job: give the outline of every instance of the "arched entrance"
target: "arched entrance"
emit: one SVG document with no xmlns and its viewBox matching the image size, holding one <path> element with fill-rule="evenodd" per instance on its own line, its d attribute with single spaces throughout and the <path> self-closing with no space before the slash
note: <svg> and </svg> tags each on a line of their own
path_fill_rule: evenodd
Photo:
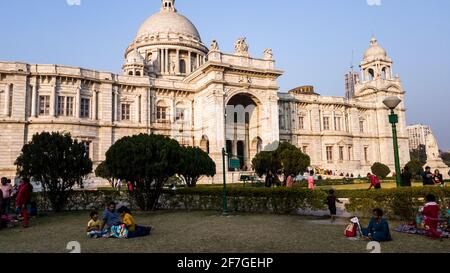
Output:
<svg viewBox="0 0 450 273">
<path fill-rule="evenodd" d="M 239 93 L 230 98 L 227 104 L 226 110 L 227 114 L 226 123 L 226 148 L 229 155 L 240 160 L 240 169 L 238 170 L 234 169 L 229 171 L 242 171 L 251 170 L 251 161 L 256 153 L 258 143 L 256 143 L 254 148 L 252 139 L 259 139 L 260 121 L 259 106 L 260 104 L 258 99 L 249 93 Z M 260 144 L 262 147 L 262 140 Z"/>
</svg>

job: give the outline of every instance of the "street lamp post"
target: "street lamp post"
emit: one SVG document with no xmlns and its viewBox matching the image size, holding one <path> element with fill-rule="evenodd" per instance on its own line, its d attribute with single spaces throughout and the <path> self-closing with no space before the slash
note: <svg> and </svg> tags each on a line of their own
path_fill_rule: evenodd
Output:
<svg viewBox="0 0 450 273">
<path fill-rule="evenodd" d="M 398 143 L 397 134 L 397 130 L 398 116 L 399 115 L 395 114 L 394 110 L 401 102 L 401 101 L 398 97 L 392 96 L 394 97 L 389 97 L 384 100 L 383 103 L 385 106 L 391 110 L 389 117 L 389 122 L 391 123 L 392 127 L 393 140 L 394 154 L 395 167 L 396 177 L 396 181 L 397 187 L 401 187 L 401 173 L 399 155 Z"/>
<path fill-rule="evenodd" d="M 227 95 L 225 90 L 224 89 L 223 95 L 224 121 L 224 146 L 222 149 L 222 153 L 223 173 L 223 215 L 228 215 L 228 205 L 227 194 L 226 175 L 226 159 L 228 155 L 227 156 L 226 147 L 226 126 L 227 122 L 226 103 L 226 97 Z"/>
</svg>

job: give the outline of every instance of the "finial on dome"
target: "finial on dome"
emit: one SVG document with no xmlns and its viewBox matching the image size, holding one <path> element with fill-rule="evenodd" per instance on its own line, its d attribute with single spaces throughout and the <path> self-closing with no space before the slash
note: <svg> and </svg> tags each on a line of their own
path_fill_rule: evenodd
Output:
<svg viewBox="0 0 450 273">
<path fill-rule="evenodd" d="M 374 46 L 378 44 L 376 37 L 373 35 L 372 36 L 370 43 L 373 47 Z"/>
<path fill-rule="evenodd" d="M 162 6 L 161 10 L 168 11 L 176 12 L 177 10 L 175 8 L 175 0 L 162 0 Z"/>
</svg>

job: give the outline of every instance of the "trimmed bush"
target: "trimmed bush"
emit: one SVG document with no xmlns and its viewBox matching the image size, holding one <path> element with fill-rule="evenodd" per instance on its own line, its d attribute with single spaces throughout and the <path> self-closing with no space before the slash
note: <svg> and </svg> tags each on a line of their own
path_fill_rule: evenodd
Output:
<svg viewBox="0 0 450 273">
<path fill-rule="evenodd" d="M 381 163 L 377 162 L 373 164 L 371 168 L 372 173 L 376 175 L 378 177 L 382 179 L 384 179 L 388 176 L 391 171 L 390 171 L 389 167 Z"/>
</svg>

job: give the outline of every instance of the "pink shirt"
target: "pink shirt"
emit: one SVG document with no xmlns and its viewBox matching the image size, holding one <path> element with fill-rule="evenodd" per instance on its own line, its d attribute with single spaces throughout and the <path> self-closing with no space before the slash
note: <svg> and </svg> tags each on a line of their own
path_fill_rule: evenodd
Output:
<svg viewBox="0 0 450 273">
<path fill-rule="evenodd" d="M 289 176 L 287 180 L 287 186 L 288 188 L 292 188 L 293 184 L 293 177 L 291 176 Z"/>
<path fill-rule="evenodd" d="M 313 176 L 309 176 L 308 179 L 308 189 L 314 190 L 315 185 L 313 184 L 315 183 L 314 178 Z"/>
<path fill-rule="evenodd" d="M 5 184 L 7 185 L 0 185 L 0 188 L 3 194 L 3 198 L 9 198 L 11 194 L 12 188 L 13 187 L 9 184 Z"/>
</svg>

